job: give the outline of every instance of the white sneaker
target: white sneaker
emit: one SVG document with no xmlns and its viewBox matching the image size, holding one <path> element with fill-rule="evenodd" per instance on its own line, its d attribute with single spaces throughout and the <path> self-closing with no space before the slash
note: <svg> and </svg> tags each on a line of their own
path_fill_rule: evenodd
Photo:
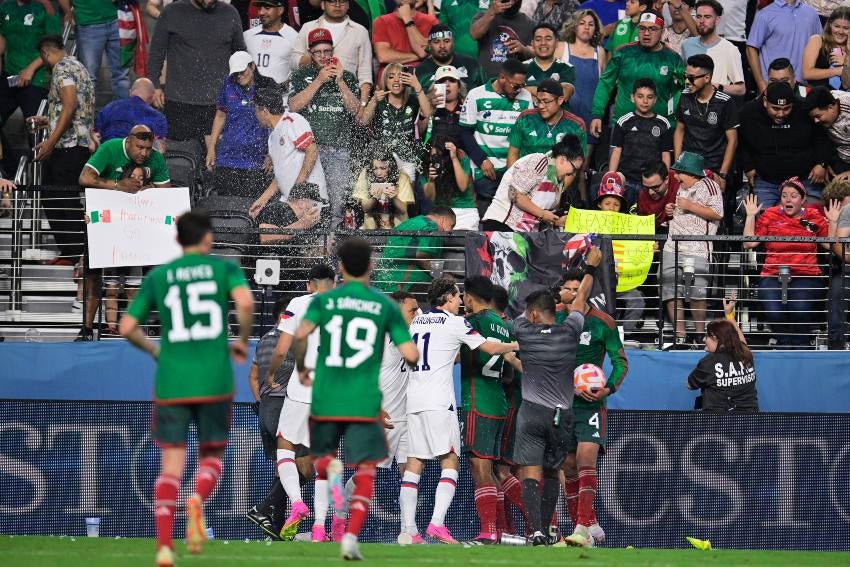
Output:
<svg viewBox="0 0 850 567">
<path fill-rule="evenodd" d="M 360 553 L 356 536 L 347 533 L 343 537 L 341 543 L 341 558 L 344 560 L 355 561 L 364 559 L 361 553 Z"/>
<path fill-rule="evenodd" d="M 564 540 L 568 545 L 576 547 L 593 547 L 594 544 L 593 537 L 589 532 L 588 526 L 577 525 L 573 533 L 565 538 Z"/>
<path fill-rule="evenodd" d="M 594 545 L 603 543 L 606 539 L 605 532 L 598 523 L 596 523 L 589 526 L 588 530 L 594 541 Z"/>
<path fill-rule="evenodd" d="M 71 313 L 81 313 L 83 308 L 83 302 L 79 300 L 75 299 L 74 299 L 71 306 Z"/>
</svg>

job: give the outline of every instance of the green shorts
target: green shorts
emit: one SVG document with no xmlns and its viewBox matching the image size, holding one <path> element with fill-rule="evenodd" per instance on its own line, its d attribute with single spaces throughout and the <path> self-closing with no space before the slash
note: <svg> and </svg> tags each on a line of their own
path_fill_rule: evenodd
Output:
<svg viewBox="0 0 850 567">
<path fill-rule="evenodd" d="M 516 418 L 519 407 L 519 403 L 516 407 L 509 407 L 507 415 L 503 423 L 503 429 L 501 438 L 500 457 L 499 461 L 511 466 L 515 464 L 513 459 L 517 425 Z"/>
<path fill-rule="evenodd" d="M 603 405 L 597 408 L 591 408 L 580 406 L 574 404 L 572 408 L 573 420 L 574 425 L 573 429 L 572 440 L 570 444 L 570 453 L 575 452 L 579 443 L 585 442 L 594 443 L 600 446 L 600 452 L 604 452 L 604 448 L 606 439 L 607 423 L 607 408 Z"/>
<path fill-rule="evenodd" d="M 194 404 L 181 404 L 169 405 L 155 404 L 152 427 L 153 438 L 159 446 L 164 447 L 186 446 L 188 440 L 190 423 L 194 421 L 197 427 L 198 443 L 200 448 L 224 448 L 227 444 L 231 422 L 231 400 L 217 402 Z"/>
<path fill-rule="evenodd" d="M 496 460 L 500 458 L 503 432 L 505 417 L 485 416 L 473 410 L 471 411 L 462 410 L 463 436 L 463 451 L 472 457 Z"/>
<path fill-rule="evenodd" d="M 341 440 L 344 436 L 345 462 L 350 465 L 365 463 L 378 463 L 384 460 L 388 455 L 384 426 L 379 422 L 329 421 L 318 421 L 310 419 L 310 452 L 315 456 L 322 456 L 330 454 L 336 454 Z"/>
</svg>

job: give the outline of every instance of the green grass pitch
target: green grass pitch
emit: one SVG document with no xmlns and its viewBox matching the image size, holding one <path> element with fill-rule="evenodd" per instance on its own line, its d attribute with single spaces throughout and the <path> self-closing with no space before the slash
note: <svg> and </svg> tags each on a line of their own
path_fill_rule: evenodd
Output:
<svg viewBox="0 0 850 567">
<path fill-rule="evenodd" d="M 806 566 L 847 565 L 850 559 L 846 553 L 773 551 L 719 550 L 700 551 L 695 549 L 534 548 L 501 546 L 466 548 L 459 546 L 435 545 L 401 547 L 387 544 L 365 544 L 360 547 L 368 565 L 392 567 L 477 565 L 482 566 L 528 566 L 541 567 L 573 565 L 588 567 L 600 565 L 631 566 L 703 566 L 708 565 L 739 566 Z M 15 536 L 2 535 L 0 539 L 0 561 L 5 565 L 20 567 L 49 567 L 151 566 L 154 562 L 154 542 L 149 539 L 127 539 Z M 208 543 L 202 555 L 190 556 L 181 542 L 177 543 L 176 566 L 237 566 L 302 565 L 306 566 L 341 565 L 338 545 L 293 542 L 229 541 L 216 540 Z"/>
</svg>

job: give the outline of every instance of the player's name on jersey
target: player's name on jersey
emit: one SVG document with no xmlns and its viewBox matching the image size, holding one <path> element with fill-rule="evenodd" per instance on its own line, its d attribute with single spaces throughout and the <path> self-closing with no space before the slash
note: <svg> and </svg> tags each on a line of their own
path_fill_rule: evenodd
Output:
<svg viewBox="0 0 850 567">
<path fill-rule="evenodd" d="M 348 297 L 342 297 L 334 299 L 332 298 L 328 299 L 327 309 L 335 309 L 348 310 L 360 312 L 365 312 L 377 315 L 381 314 L 382 306 L 380 303 L 372 301 Z"/>
<path fill-rule="evenodd" d="M 177 281 L 185 282 L 199 280 L 208 280 L 213 278 L 213 270 L 212 266 L 205 264 L 195 266 L 181 267 L 167 271 L 167 281 L 170 283 Z"/>
<path fill-rule="evenodd" d="M 420 315 L 415 318 L 414 322 L 418 324 L 444 324 L 448 317 L 444 314 L 429 314 L 427 315 Z"/>
</svg>

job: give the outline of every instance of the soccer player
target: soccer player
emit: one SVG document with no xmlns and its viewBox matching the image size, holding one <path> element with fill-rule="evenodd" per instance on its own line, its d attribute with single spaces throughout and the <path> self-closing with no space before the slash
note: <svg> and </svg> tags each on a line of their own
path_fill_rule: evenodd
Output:
<svg viewBox="0 0 850 567">
<path fill-rule="evenodd" d="M 278 441 L 277 468 L 281 483 L 291 503 L 290 514 L 280 530 L 280 539 L 289 540 L 296 535 L 301 521 L 309 515 L 309 509 L 302 499 L 301 484 L 312 477 L 313 461 L 309 453 L 310 444 L 309 421 L 312 389 L 302 384 L 297 378 L 297 370 L 293 370 L 280 416 L 277 434 Z M 281 332 L 266 378 L 267 382 L 271 381 L 278 367 L 288 352 L 297 329 L 303 319 L 314 296 L 334 288 L 335 282 L 335 273 L 327 264 L 317 264 L 309 271 L 307 286 L 308 294 L 293 298 L 288 305 L 285 317 L 281 318 L 278 328 Z M 315 520 L 311 535 L 312 541 L 326 541 L 325 523 L 329 502 L 321 496 L 326 493 L 326 486 L 316 481 L 316 496 L 314 500 Z M 319 347 L 319 332 L 310 336 L 307 349 L 308 363 L 314 365 Z"/>
<path fill-rule="evenodd" d="M 154 393 L 153 437 L 161 450 L 161 470 L 154 486 L 154 512 L 157 536 L 157 566 L 173 566 L 172 533 L 179 489 L 185 466 L 189 424 L 194 421 L 197 427 L 199 454 L 194 490 L 187 500 L 186 544 L 190 553 L 200 553 L 206 538 L 203 504 L 215 488 L 222 471 L 222 459 L 228 438 L 234 385 L 232 368 L 228 358 L 227 334 L 228 300 L 234 300 L 239 324 L 239 339 L 230 345 L 230 356 L 239 364 L 247 361 L 247 343 L 253 322 L 253 298 L 241 270 L 233 263 L 208 256 L 213 244 L 212 222 L 206 215 L 194 211 L 181 215 L 177 223 L 177 239 L 183 250 L 181 257 L 150 272 L 120 324 L 120 333 L 138 348 L 147 352 L 158 361 Z M 162 327 L 162 338 L 159 345 L 148 339 L 140 327 L 155 308 L 158 312 Z"/>
<path fill-rule="evenodd" d="M 605 387 L 596 392 L 583 392 L 573 397 L 573 427 L 569 453 L 562 466 L 565 477 L 565 491 L 567 507 L 575 528 L 573 534 L 564 539 L 569 544 L 579 546 L 590 546 L 604 541 L 605 533 L 597 521 L 593 505 L 596 494 L 597 484 L 596 463 L 600 450 L 604 453 L 607 417 L 606 402 L 607 397 L 617 391 L 628 369 L 628 364 L 615 322 L 609 315 L 586 303 L 583 308 L 584 323 L 576 353 L 576 366 L 587 363 L 602 367 L 606 352 L 612 364 L 612 370 L 607 379 Z M 556 316 L 556 322 L 566 318 L 568 306 L 572 305 L 578 293 L 583 274 L 577 270 L 565 273 L 560 293 L 559 311 Z"/>
<path fill-rule="evenodd" d="M 516 416 L 521 403 L 521 374 L 510 366 L 503 364 L 503 373 L 502 382 L 508 406 L 502 432 L 502 440 L 500 450 L 500 458 L 497 463 L 495 472 L 499 485 L 497 495 L 498 499 L 497 520 L 502 524 L 502 530 L 508 533 L 515 533 L 509 504 L 518 509 L 524 518 L 526 528 L 530 525 L 522 498 L 521 489 L 521 484 L 517 476 L 519 468 L 513 461 L 514 445 L 516 433 Z M 493 286 L 492 308 L 499 317 L 507 324 L 508 328 L 512 329 L 512 321 L 505 315 L 509 302 L 509 296 L 507 290 L 500 286 Z"/>
<path fill-rule="evenodd" d="M 485 354 L 481 348 L 475 353 L 465 345 L 461 348 L 461 387 L 464 428 L 464 449 L 469 459 L 469 464 L 475 487 L 475 503 L 480 521 L 480 532 L 473 542 L 485 545 L 499 543 L 497 481 L 494 471 L 494 463 L 500 456 L 502 434 L 507 410 L 507 401 L 501 380 L 503 361 L 502 356 Z M 484 338 L 506 343 L 512 342 L 512 336 L 508 326 L 491 308 L 494 284 L 487 276 L 474 276 L 465 280 L 463 301 L 469 314 L 466 319 L 471 328 Z"/>
<path fill-rule="evenodd" d="M 399 543 L 423 543 L 415 520 L 418 495 L 418 485 L 426 460 L 436 459 L 441 462 L 442 470 L 435 494 L 435 503 L 431 521 L 426 531 L 426 535 L 445 543 L 458 544 L 444 524 L 445 516 L 455 493 L 458 476 L 458 451 L 460 447 L 460 433 L 454 393 L 453 366 L 463 344 L 471 350 L 480 350 L 491 357 L 516 350 L 516 342 L 506 343 L 486 340 L 462 317 L 457 316 L 461 302 L 460 292 L 453 277 L 440 277 L 429 285 L 428 300 L 432 308 L 431 312 L 416 317 L 410 327 L 421 360 L 419 365 L 411 365 L 407 397 L 409 455 L 407 465 L 402 479 L 399 499 L 402 521 Z"/>
<path fill-rule="evenodd" d="M 313 384 L 314 395 L 311 411 L 311 452 L 316 457 L 317 493 L 321 490 L 319 480 L 326 480 L 338 516 L 344 505 L 344 492 L 342 484 L 342 463 L 336 457 L 340 439 L 345 437 L 345 459 L 356 466 L 354 478 L 355 487 L 346 532 L 341 541 L 341 557 L 346 560 L 362 560 L 356 539 L 366 519 L 374 487 L 375 465 L 387 457 L 381 407 L 382 395 L 379 386 L 379 374 L 386 335 L 396 344 L 405 362 L 412 367 L 419 361 L 419 355 L 397 306 L 388 298 L 368 285 L 371 268 L 371 245 L 362 238 L 349 238 L 340 245 L 337 252 L 345 285 L 314 297 L 295 335 L 294 354 L 300 380 L 305 387 Z M 318 328 L 320 332 L 319 351 L 315 367 L 315 383 L 311 377 L 312 368 L 307 363 L 308 337 Z"/>
</svg>

